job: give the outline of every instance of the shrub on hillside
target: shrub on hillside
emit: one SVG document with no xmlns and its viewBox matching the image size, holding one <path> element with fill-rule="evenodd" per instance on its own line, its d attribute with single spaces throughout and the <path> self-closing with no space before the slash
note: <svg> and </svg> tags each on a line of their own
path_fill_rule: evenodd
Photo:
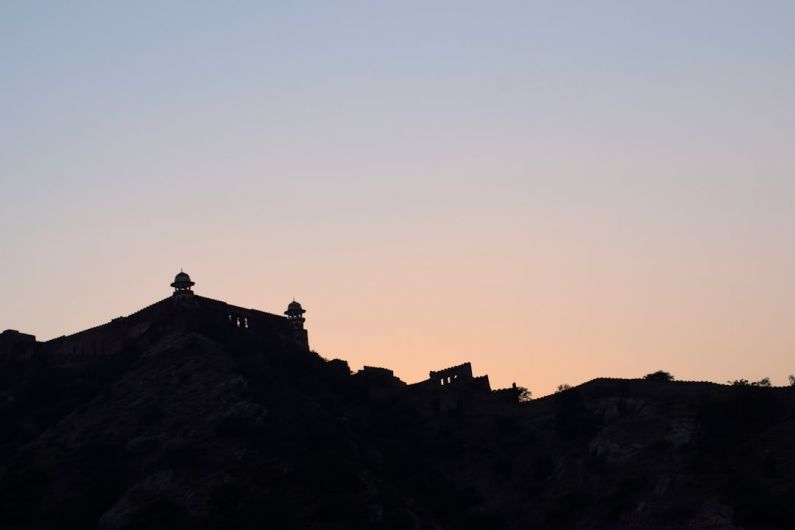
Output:
<svg viewBox="0 0 795 530">
<path fill-rule="evenodd" d="M 668 372 L 662 370 L 658 370 L 658 371 L 648 374 L 643 379 L 654 381 L 674 381 L 674 376 Z"/>
</svg>

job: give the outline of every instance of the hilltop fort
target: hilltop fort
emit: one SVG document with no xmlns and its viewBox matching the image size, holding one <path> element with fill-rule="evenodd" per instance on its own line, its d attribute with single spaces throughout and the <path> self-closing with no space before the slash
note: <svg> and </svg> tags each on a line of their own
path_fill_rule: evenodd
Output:
<svg viewBox="0 0 795 530">
<path fill-rule="evenodd" d="M 0 333 L 0 528 L 132 530 L 245 529 L 398 530 L 648 529 L 652 530 L 775 529 L 792 527 L 795 462 L 791 449 L 795 434 L 795 388 L 769 388 L 658 380 L 597 379 L 541 399 L 524 402 L 520 387 L 492 391 L 488 376 L 475 374 L 469 362 L 430 371 L 426 380 L 406 385 L 388 368 L 367 366 L 353 374 L 344 359 L 325 359 L 310 349 L 303 306 L 293 300 L 282 315 L 249 309 L 196 295 L 192 279 L 183 271 L 174 278 L 170 296 L 136 312 L 79 333 L 40 342 L 32 335 L 10 330 Z"/>
<path fill-rule="evenodd" d="M 0 363 L 38 359 L 57 365 L 81 364 L 96 359 L 120 354 L 127 345 L 135 343 L 149 331 L 160 326 L 183 330 L 200 329 L 213 335 L 234 333 L 296 351 L 310 352 L 305 316 L 306 311 L 297 300 L 291 301 L 282 315 L 238 306 L 196 294 L 193 289 L 196 284 L 186 272 L 180 271 L 170 285 L 174 289 L 171 295 L 129 315 L 115 318 L 108 322 L 76 333 L 41 342 L 33 335 L 10 329 L 0 332 Z M 513 398 L 519 395 L 516 387 L 492 391 L 488 375 L 474 376 L 471 364 L 467 362 L 456 366 L 429 372 L 428 379 L 409 386 L 416 392 L 444 389 L 447 397 L 439 402 L 439 407 L 446 408 L 461 405 L 463 396 L 495 396 Z M 406 386 L 390 369 L 366 366 L 356 374 L 357 380 L 390 386 Z M 344 370 L 348 370 L 347 363 L 337 360 L 333 364 L 344 365 Z"/>
<path fill-rule="evenodd" d="M 118 354 L 127 342 L 134 341 L 154 326 L 164 322 L 187 328 L 193 326 L 225 326 L 305 350 L 309 349 L 308 336 L 304 326 L 304 309 L 295 299 L 288 306 L 283 316 L 237 306 L 195 294 L 192 288 L 195 284 L 187 273 L 180 271 L 171 284 L 173 291 L 172 295 L 127 316 L 115 318 L 109 322 L 80 332 L 43 342 L 37 342 L 35 336 L 14 330 L 6 330 L 0 334 L 0 355 L 27 358 L 38 355 L 45 356 L 57 362 L 69 361 Z"/>
</svg>

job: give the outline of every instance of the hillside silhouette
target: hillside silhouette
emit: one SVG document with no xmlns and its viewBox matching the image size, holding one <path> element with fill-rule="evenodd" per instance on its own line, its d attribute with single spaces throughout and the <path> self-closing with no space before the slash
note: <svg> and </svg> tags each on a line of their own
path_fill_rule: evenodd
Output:
<svg viewBox="0 0 795 530">
<path fill-rule="evenodd" d="M 0 356 L 0 528 L 15 529 L 381 529 L 400 530 L 570 528 L 690 529 L 791 528 L 795 519 L 795 413 L 795 389 L 678 382 L 657 377 L 644 380 L 598 379 L 538 400 L 520 401 L 518 389 L 492 392 L 481 379 L 435 381 L 406 385 L 385 369 L 371 368 L 352 374 L 344 360 L 326 360 L 309 348 L 295 321 L 286 326 L 253 313 L 221 319 L 206 318 L 214 304 L 176 292 L 140 321 L 130 317 L 100 331 L 108 340 L 95 352 L 65 356 L 65 339 L 31 350 L 28 341 L 17 338 Z M 257 332 L 255 324 L 269 322 L 268 332 Z"/>
</svg>

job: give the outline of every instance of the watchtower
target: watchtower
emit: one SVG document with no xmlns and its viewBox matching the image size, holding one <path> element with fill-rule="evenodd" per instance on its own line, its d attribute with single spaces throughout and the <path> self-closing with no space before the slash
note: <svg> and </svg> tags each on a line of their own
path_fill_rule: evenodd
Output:
<svg viewBox="0 0 795 530">
<path fill-rule="evenodd" d="M 194 294 L 191 288 L 195 285 L 188 274 L 181 270 L 175 277 L 174 282 L 170 284 L 174 289 L 173 297 L 180 298 L 190 297 Z"/>
<path fill-rule="evenodd" d="M 304 328 L 305 319 L 304 315 L 305 311 L 299 302 L 293 300 L 288 306 L 287 310 L 284 313 L 292 326 L 296 343 L 308 349 L 308 336 L 307 332 Z"/>
</svg>

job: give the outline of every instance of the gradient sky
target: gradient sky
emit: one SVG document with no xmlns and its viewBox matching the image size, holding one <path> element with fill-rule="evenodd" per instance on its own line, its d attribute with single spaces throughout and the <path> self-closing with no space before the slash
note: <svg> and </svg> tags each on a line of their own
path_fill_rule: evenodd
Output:
<svg viewBox="0 0 795 530">
<path fill-rule="evenodd" d="M 781 385 L 795 369 L 795 7 L 794 1 L 633 1 L 168 2 L 0 2 L 0 329 L 15 328 L 47 339 L 108 321 L 169 295 L 172 277 L 183 266 L 197 283 L 197 294 L 279 313 L 294 296 L 306 306 L 311 346 L 326 357 L 342 357 L 353 366 L 388 366 L 409 383 L 425 378 L 428 371 L 470 360 L 477 374 L 488 373 L 494 387 L 522 384 L 538 395 L 599 376 L 636 377 L 663 368 L 683 380 L 771 379 Z"/>
</svg>

